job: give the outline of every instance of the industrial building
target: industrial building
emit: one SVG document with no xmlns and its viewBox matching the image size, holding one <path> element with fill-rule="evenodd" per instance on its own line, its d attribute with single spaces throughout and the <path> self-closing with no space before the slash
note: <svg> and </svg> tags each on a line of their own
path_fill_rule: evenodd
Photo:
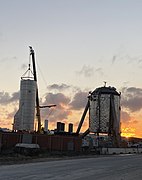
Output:
<svg viewBox="0 0 142 180">
<path fill-rule="evenodd" d="M 82 149 L 82 139 L 90 133 L 94 135 L 96 140 L 93 142 L 96 147 L 101 145 L 105 146 L 109 146 L 111 143 L 111 147 L 120 147 L 121 143 L 120 124 L 120 109 L 121 111 L 120 103 L 121 93 L 117 92 L 116 88 L 108 86 L 108 88 L 105 83 L 103 87 L 96 88 L 93 92 L 89 92 L 88 97 L 83 97 L 88 99 L 88 100 L 77 129 L 76 132 L 73 132 L 73 124 L 69 122 L 68 128 L 68 132 L 65 132 L 65 124 L 61 122 L 57 122 L 57 127 L 51 134 L 48 130 L 48 120 L 45 119 L 44 132 L 41 127 L 41 123 L 40 108 L 51 108 L 57 105 L 54 104 L 44 106 L 40 106 L 39 102 L 37 78 L 35 60 L 35 55 L 34 50 L 30 46 L 30 56 L 32 60 L 32 69 L 29 63 L 29 67 L 25 74 L 21 78 L 20 87 L 20 91 L 19 108 L 17 112 L 14 117 L 13 132 L 0 132 L 0 145 L 1 149 L 10 148 L 14 148 L 17 143 L 20 144 L 38 144 L 41 149 L 45 149 L 51 151 L 57 150 L 60 151 L 73 151 L 80 152 Z M 86 131 L 82 134 L 80 131 L 84 121 L 88 112 L 89 114 L 89 126 Z M 35 122 L 35 114 L 38 122 L 38 127 L 36 131 L 34 126 Z M 105 136 L 104 141 L 103 140 L 102 135 Z"/>
</svg>

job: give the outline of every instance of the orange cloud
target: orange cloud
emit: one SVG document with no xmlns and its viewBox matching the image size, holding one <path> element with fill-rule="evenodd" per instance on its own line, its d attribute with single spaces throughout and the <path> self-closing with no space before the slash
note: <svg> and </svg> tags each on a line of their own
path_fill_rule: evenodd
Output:
<svg viewBox="0 0 142 180">
<path fill-rule="evenodd" d="M 43 105 L 54 104 L 58 105 L 54 108 L 50 109 L 46 108 L 41 110 L 41 116 L 43 126 L 44 124 L 44 120 L 47 119 L 49 120 L 49 129 L 55 129 L 56 127 L 56 122 L 59 121 L 64 122 L 66 126 L 65 130 L 67 131 L 68 129 L 68 124 L 73 122 L 74 126 L 74 131 L 75 133 L 83 113 L 86 104 L 87 98 L 87 91 L 82 91 L 78 88 L 79 89 L 76 88 L 73 93 L 73 91 L 69 91 L 70 88 L 71 90 L 71 86 L 70 86 L 63 84 L 61 85 L 55 85 L 50 87 L 52 90 L 52 88 L 56 89 L 56 93 L 46 93 L 44 97 L 40 100 L 40 104 Z M 135 101 L 137 101 L 137 97 L 142 95 L 142 90 L 137 88 L 125 88 L 124 90 L 123 88 L 124 97 L 122 97 L 122 102 L 124 103 L 122 107 L 121 116 L 121 128 L 122 136 L 131 137 L 133 136 L 138 137 L 142 137 L 142 125 L 141 120 L 142 118 L 141 113 L 142 115 L 141 105 L 140 103 L 135 104 Z M 10 95 L 9 93 L 0 92 L 0 116 L 1 114 L 0 123 L 0 127 L 10 128 L 11 129 L 12 127 L 13 119 L 17 109 L 18 105 L 18 92 L 14 93 Z M 89 119 L 88 114 L 87 114 L 80 132 L 84 132 L 89 126 Z M 71 93 L 65 94 L 60 91 L 65 91 L 66 89 Z M 133 103 L 129 100 L 133 99 Z M 37 124 L 37 121 L 35 121 L 35 124 Z"/>
<path fill-rule="evenodd" d="M 121 136 L 128 137 L 136 137 L 136 129 L 131 127 L 123 127 L 121 130 Z"/>
</svg>

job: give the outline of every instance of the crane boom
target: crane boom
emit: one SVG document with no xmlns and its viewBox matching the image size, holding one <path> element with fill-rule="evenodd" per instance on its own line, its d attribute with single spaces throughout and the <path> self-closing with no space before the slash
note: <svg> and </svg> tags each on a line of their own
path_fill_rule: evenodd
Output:
<svg viewBox="0 0 142 180">
<path fill-rule="evenodd" d="M 37 85 L 36 96 L 36 112 L 37 110 L 36 114 L 38 121 L 38 131 L 40 134 L 41 130 L 41 120 L 40 111 L 39 100 L 38 87 Z M 37 81 L 37 75 L 36 71 L 35 58 L 35 54 L 33 48 L 30 46 L 29 45 L 30 50 L 30 54 L 32 58 L 33 69 L 34 81 L 38 82 Z"/>
<path fill-rule="evenodd" d="M 51 108 L 57 106 L 54 104 L 52 105 L 38 106 L 41 108 L 48 108 L 46 107 Z"/>
</svg>

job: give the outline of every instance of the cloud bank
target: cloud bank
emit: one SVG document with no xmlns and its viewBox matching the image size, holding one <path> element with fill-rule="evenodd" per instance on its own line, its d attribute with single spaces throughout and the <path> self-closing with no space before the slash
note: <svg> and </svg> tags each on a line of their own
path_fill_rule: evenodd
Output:
<svg viewBox="0 0 142 180">
<path fill-rule="evenodd" d="M 56 84 L 51 84 L 53 85 L 49 85 L 47 88 L 50 90 L 57 90 L 62 91 L 70 88 L 72 86 L 70 86 L 66 84 L 60 84 L 62 85 Z"/>
<path fill-rule="evenodd" d="M 0 91 L 0 105 L 7 105 L 11 103 L 15 102 L 19 100 L 19 92 L 15 92 L 11 94 L 13 95 L 11 95 L 7 92 L 2 91 L 1 93 Z"/>
<path fill-rule="evenodd" d="M 126 108 L 132 112 L 136 112 L 141 110 L 142 108 L 142 89 L 140 88 L 132 87 L 126 88 L 128 87 L 124 87 L 123 89 L 122 87 L 122 97 L 121 104 L 122 102 L 122 107 Z"/>
<path fill-rule="evenodd" d="M 58 106 L 51 108 L 45 108 L 41 109 L 41 118 L 42 120 L 47 119 L 49 119 L 51 124 L 55 127 L 55 123 L 58 121 L 65 122 L 69 123 L 67 122 L 72 119 L 75 126 L 76 123 L 76 127 L 82 115 L 82 113 L 88 100 L 87 95 L 88 97 L 88 91 L 84 90 L 80 90 L 79 88 L 74 89 L 74 87 L 66 84 L 53 84 L 49 86 L 48 87 L 48 91 L 50 88 L 51 92 L 50 93 L 46 93 L 43 98 L 40 99 L 40 105 L 48 105 L 55 104 Z M 133 113 L 136 113 L 142 109 L 142 90 L 141 88 L 133 87 L 123 87 L 121 91 L 121 102 L 122 106 L 121 117 L 122 124 L 125 124 L 125 126 L 132 126 L 137 124 L 138 123 L 137 119 L 134 115 Z M 19 92 L 15 92 L 11 94 L 7 92 L 1 91 L 0 94 L 0 99 L 1 111 L 3 112 L 1 115 L 1 119 L 0 123 L 6 124 L 12 120 L 16 112 L 18 107 L 19 97 Z M 67 92 L 71 90 L 72 89 L 71 93 L 66 94 L 65 92 L 67 89 Z M 58 90 L 56 91 L 54 93 L 54 90 Z M 9 107 L 11 108 L 9 111 Z"/>
</svg>

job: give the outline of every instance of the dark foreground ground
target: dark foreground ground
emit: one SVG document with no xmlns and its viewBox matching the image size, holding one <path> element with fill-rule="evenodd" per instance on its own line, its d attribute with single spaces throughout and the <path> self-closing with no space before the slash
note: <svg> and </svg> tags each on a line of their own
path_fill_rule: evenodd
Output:
<svg viewBox="0 0 142 180">
<path fill-rule="evenodd" d="M 47 179 L 52 180 L 60 180 L 64 179 L 71 180 L 106 180 L 141 180 L 142 178 L 142 155 L 132 154 L 133 155 L 128 155 L 124 155 L 102 156 L 96 156 L 88 158 L 83 158 L 64 159 L 64 158 L 52 161 L 53 160 L 49 161 L 49 159 L 44 159 L 44 162 L 35 162 L 23 164 L 3 165 L 1 165 L 0 170 L 1 168 L 0 175 L 1 179 L 8 180 L 43 180 Z"/>
<path fill-rule="evenodd" d="M 39 162 L 54 161 L 58 160 L 75 159 L 84 158 L 99 157 L 99 155 L 87 153 L 78 154 L 76 153 L 77 154 L 67 153 L 63 153 L 55 152 L 53 153 L 44 153 L 34 156 L 25 155 L 13 153 L 11 154 L 5 153 L 7 154 L 0 154 L 0 166 L 3 165 L 21 164 L 30 163 Z"/>
</svg>

